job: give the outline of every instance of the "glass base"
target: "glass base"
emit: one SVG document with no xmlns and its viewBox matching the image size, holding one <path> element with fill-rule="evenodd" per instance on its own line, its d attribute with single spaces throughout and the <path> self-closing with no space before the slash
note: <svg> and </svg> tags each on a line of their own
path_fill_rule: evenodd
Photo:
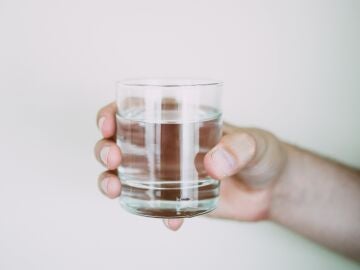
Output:
<svg viewBox="0 0 360 270">
<path fill-rule="evenodd" d="M 121 206 L 130 213 L 143 216 L 157 218 L 187 218 L 196 216 L 204 214 L 210 212 L 216 208 L 218 202 L 218 198 L 216 198 L 192 202 L 190 201 L 165 201 L 161 200 L 153 201 L 147 201 L 121 196 L 120 201 Z"/>
<path fill-rule="evenodd" d="M 168 181 L 136 181 L 132 180 L 128 181 L 122 180 L 122 190 L 120 198 L 120 203 L 122 207 L 131 213 L 143 216 L 161 218 L 182 218 L 191 217 L 207 213 L 215 209 L 218 203 L 219 189 L 219 181 L 209 178 L 190 182 Z"/>
</svg>

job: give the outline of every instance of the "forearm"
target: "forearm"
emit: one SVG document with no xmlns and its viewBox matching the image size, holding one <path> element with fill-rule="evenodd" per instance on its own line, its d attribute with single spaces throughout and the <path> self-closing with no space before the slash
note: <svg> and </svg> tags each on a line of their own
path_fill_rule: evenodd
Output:
<svg viewBox="0 0 360 270">
<path fill-rule="evenodd" d="M 283 225 L 319 243 L 353 258 L 360 260 L 360 175 L 358 171 L 290 145 L 286 145 L 288 156 L 287 164 L 279 180 L 275 186 L 273 192 L 270 213 L 270 218 L 274 221 Z"/>
</svg>

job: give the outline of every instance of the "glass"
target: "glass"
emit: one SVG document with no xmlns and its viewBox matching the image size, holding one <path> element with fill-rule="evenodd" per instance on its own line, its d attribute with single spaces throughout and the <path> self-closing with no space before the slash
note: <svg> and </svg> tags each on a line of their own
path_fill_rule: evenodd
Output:
<svg viewBox="0 0 360 270">
<path fill-rule="evenodd" d="M 120 200 L 122 207 L 132 213 L 145 216 L 167 218 L 191 217 L 209 212 L 217 207 L 220 181 L 210 178 L 206 173 L 203 162 L 206 153 L 218 143 L 222 134 L 221 103 L 222 82 L 195 79 L 131 79 L 117 83 L 117 127 L 116 140 L 122 152 L 122 160 L 118 172 L 122 185 Z"/>
</svg>

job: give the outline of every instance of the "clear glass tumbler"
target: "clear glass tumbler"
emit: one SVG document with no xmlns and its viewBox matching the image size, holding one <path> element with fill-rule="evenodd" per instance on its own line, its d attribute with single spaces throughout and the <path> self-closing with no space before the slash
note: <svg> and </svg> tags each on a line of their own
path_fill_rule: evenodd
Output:
<svg viewBox="0 0 360 270">
<path fill-rule="evenodd" d="M 207 175 L 203 162 L 205 154 L 219 142 L 222 133 L 221 104 L 221 98 L 222 82 L 193 79 L 130 79 L 119 82 L 117 86 L 117 131 L 116 136 L 117 142 L 122 152 L 122 160 L 118 172 L 122 185 L 120 200 L 122 206 L 131 213 L 152 217 L 171 218 L 190 217 L 206 213 L 214 209 L 217 204 L 219 192 L 219 181 L 211 178 Z"/>
</svg>

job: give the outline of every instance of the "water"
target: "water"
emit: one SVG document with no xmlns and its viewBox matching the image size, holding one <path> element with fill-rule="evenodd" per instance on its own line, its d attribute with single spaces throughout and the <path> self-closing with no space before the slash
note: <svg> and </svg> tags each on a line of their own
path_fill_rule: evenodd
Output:
<svg viewBox="0 0 360 270">
<path fill-rule="evenodd" d="M 218 143 L 221 135 L 221 114 L 208 107 L 197 108 L 190 111 L 178 111 L 171 107 L 162 107 L 161 114 L 155 118 L 161 120 L 154 121 L 154 117 L 140 108 L 129 109 L 117 115 L 117 142 L 122 152 L 122 162 L 118 170 L 122 185 L 122 192 L 120 198 L 121 205 L 127 210 L 138 215 L 169 218 L 188 217 L 203 214 L 212 210 L 216 207 L 219 190 L 219 181 L 212 179 L 207 175 L 203 163 L 204 156 L 210 149 Z"/>
</svg>

